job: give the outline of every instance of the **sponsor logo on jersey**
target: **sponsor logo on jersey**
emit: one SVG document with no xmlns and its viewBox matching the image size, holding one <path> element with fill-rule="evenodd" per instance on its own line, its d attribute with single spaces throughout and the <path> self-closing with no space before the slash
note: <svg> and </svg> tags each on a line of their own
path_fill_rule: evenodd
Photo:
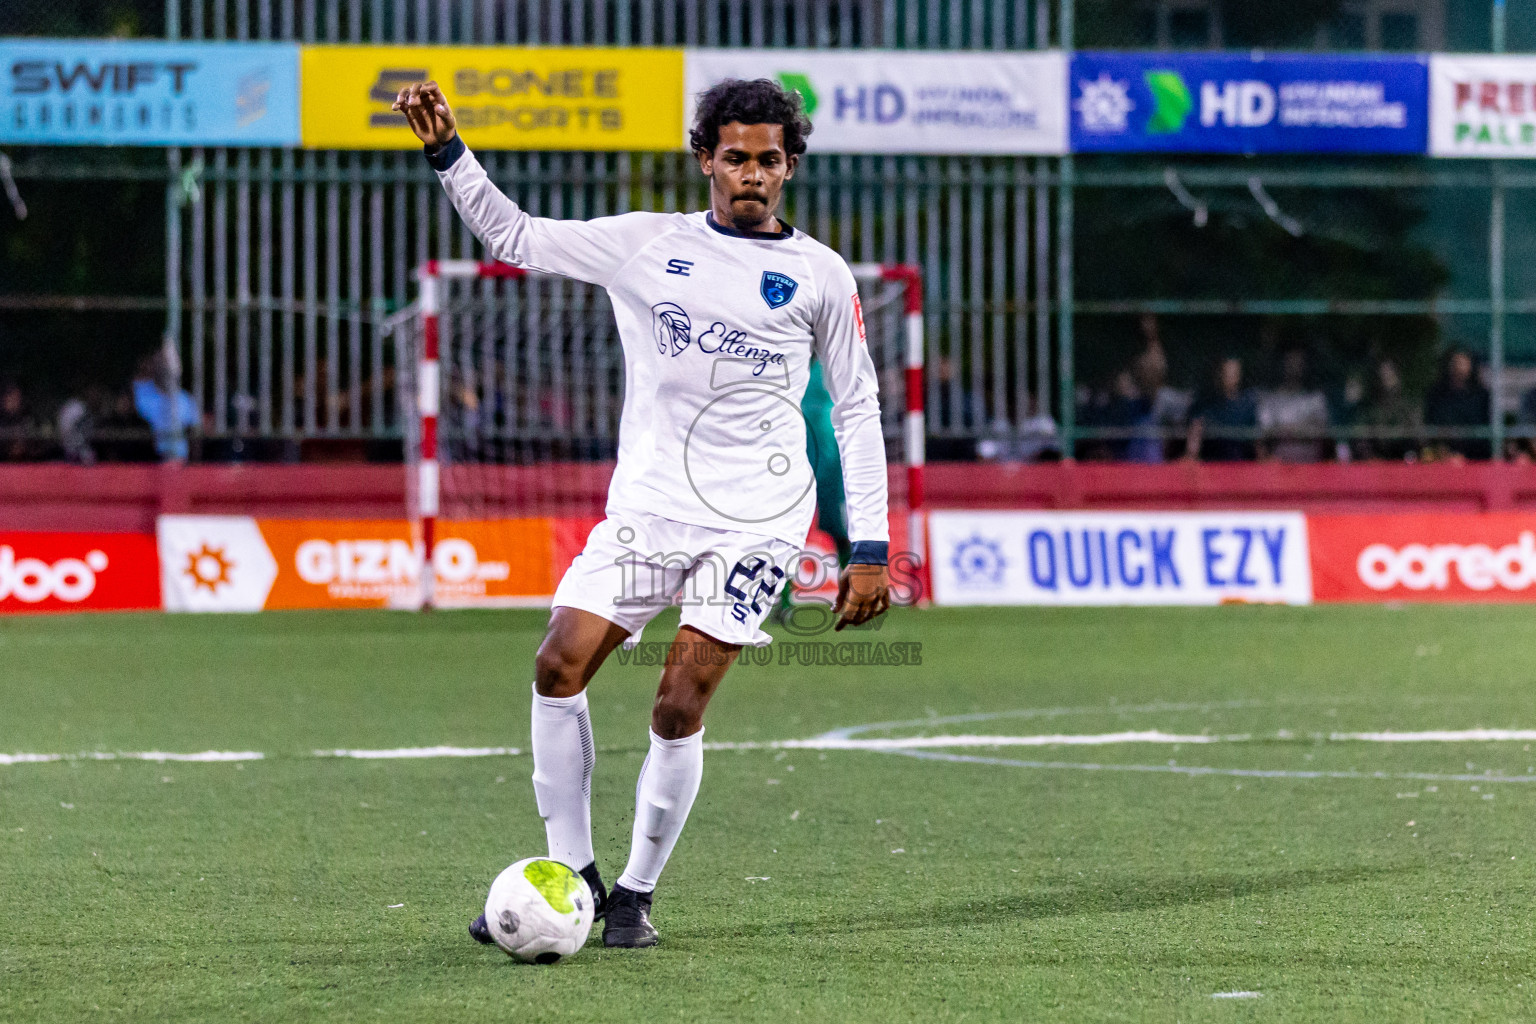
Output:
<svg viewBox="0 0 1536 1024">
<path fill-rule="evenodd" d="M 785 363 L 783 354 L 751 344 L 744 330 L 727 328 L 722 322 L 715 322 L 698 340 L 699 351 L 709 354 L 717 354 L 753 362 L 753 377 L 760 376 L 768 365 L 781 366 Z"/>
<path fill-rule="evenodd" d="M 687 311 L 675 303 L 664 302 L 653 305 L 653 332 L 659 353 L 676 357 L 691 344 L 691 321 Z"/>
<path fill-rule="evenodd" d="M 690 276 L 691 269 L 694 264 L 693 261 L 684 260 L 679 258 L 672 258 L 667 261 L 665 273 L 680 276 Z"/>
<path fill-rule="evenodd" d="M 793 299 L 799 284 L 791 277 L 775 271 L 764 271 L 761 281 L 760 293 L 770 309 L 777 309 L 789 303 Z"/>
<path fill-rule="evenodd" d="M 768 366 L 782 367 L 786 364 L 783 353 L 753 344 L 745 330 L 730 327 L 720 321 L 714 321 L 697 337 L 697 351 L 743 361 L 751 365 L 753 377 L 760 377 Z M 691 316 L 680 306 L 670 301 L 653 305 L 653 333 L 659 353 L 676 357 L 689 348 L 693 343 Z"/>
</svg>

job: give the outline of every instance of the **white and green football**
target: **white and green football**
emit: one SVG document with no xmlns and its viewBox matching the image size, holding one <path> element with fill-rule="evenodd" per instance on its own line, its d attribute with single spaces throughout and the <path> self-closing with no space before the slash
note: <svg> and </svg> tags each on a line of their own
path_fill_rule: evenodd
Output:
<svg viewBox="0 0 1536 1024">
<path fill-rule="evenodd" d="M 561 862 L 547 858 L 528 858 L 514 863 L 499 874 L 491 886 L 485 907 L 485 919 L 495 943 L 513 958 L 527 963 L 552 964 L 579 951 L 587 940 L 594 918 L 594 900 L 588 884 L 576 871 Z"/>
</svg>

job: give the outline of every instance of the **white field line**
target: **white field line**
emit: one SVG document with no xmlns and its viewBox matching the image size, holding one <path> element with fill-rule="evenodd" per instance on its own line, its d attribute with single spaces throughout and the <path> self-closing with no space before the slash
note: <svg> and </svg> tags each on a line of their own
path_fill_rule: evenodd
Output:
<svg viewBox="0 0 1536 1024">
<path fill-rule="evenodd" d="M 1255 991 L 1231 991 L 1211 994 L 1210 998 L 1215 999 L 1254 999 L 1261 998 L 1262 993 Z"/>
<path fill-rule="evenodd" d="M 1182 745 L 1234 744 L 1269 741 L 1396 743 L 1400 744 L 1526 742 L 1536 741 L 1536 729 L 1489 729 L 1313 733 L 1300 736 L 1285 730 L 1269 735 L 1240 734 L 1222 735 L 1166 733 L 1156 729 L 1094 734 L 1047 734 L 1016 736 L 979 734 L 862 738 L 848 734 L 873 728 L 859 725 L 806 739 L 772 741 L 710 742 L 703 745 L 709 751 L 790 750 L 845 750 L 903 754 L 922 758 L 1036 768 L 1074 768 L 1084 770 L 1163 772 L 1286 778 L 1388 778 L 1434 780 L 1536 781 L 1536 776 L 1450 775 L 1200 768 L 1196 766 L 1071 764 L 1065 762 L 1023 761 L 937 753 L 942 749 L 1069 746 L 1101 746 L 1131 744 Z M 0 753 L 0 766 L 84 760 L 135 760 L 155 762 L 237 762 L 261 760 L 268 756 L 260 751 L 208 751 L 185 753 L 167 751 L 52 753 Z M 405 760 L 518 756 L 527 752 L 515 747 L 465 747 L 440 745 L 379 749 L 345 748 L 313 750 L 311 757 L 366 760 Z"/>
<path fill-rule="evenodd" d="M 1326 737 L 1331 741 L 1348 741 L 1394 743 L 1472 742 L 1525 742 L 1536 741 L 1536 730 L 1522 729 L 1471 729 L 1450 731 L 1440 730 L 1409 732 L 1377 732 L 1331 733 Z"/>
<path fill-rule="evenodd" d="M 117 760 L 137 760 L 161 763 L 170 762 L 237 762 L 261 760 L 265 757 L 264 753 L 253 751 L 209 751 L 187 753 L 156 751 L 126 752 L 113 752 L 95 751 L 70 754 L 54 753 L 0 753 L 0 766 L 17 764 L 88 760 L 104 761 Z"/>
<path fill-rule="evenodd" d="M 344 758 L 374 760 L 423 759 L 442 758 L 469 758 L 499 756 L 516 756 L 525 752 L 520 749 L 509 747 L 460 747 L 441 745 L 440 746 L 384 749 L 349 749 L 315 750 L 312 755 L 319 758 Z"/>
</svg>

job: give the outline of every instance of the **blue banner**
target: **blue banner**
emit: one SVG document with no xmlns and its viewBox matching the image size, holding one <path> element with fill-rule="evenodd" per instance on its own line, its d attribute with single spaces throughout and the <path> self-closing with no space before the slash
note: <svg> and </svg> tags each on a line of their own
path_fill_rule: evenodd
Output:
<svg viewBox="0 0 1536 1024">
<path fill-rule="evenodd" d="M 0 143 L 108 145 L 298 146 L 299 142 L 299 46 L 279 43 L 198 43 L 0 38 L 0 98 Z"/>
<path fill-rule="evenodd" d="M 1072 151 L 1150 151 L 1227 153 L 1425 153 L 1427 148 L 1428 70 L 1424 56 L 1340 56 L 1083 52 L 1072 56 L 1069 86 Z"/>
<path fill-rule="evenodd" d="M 1066 512 L 934 510 L 928 518 L 934 602 L 943 605 L 1056 605 L 1060 606 L 1215 605 L 1229 602 L 1309 604 L 1313 598 L 1306 516 L 1296 512 Z"/>
</svg>

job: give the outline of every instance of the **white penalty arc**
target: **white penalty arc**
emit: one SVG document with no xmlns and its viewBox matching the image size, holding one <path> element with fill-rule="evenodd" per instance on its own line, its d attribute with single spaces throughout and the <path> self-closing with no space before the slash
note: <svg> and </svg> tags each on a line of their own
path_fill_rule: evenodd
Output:
<svg viewBox="0 0 1536 1024">
<path fill-rule="evenodd" d="M 975 734 L 865 738 L 849 735 L 850 730 L 836 730 L 813 738 L 801 740 L 725 742 L 705 743 L 705 750 L 863 750 L 889 752 L 939 748 L 1089 746 L 1128 744 L 1195 745 L 1274 742 L 1378 743 L 1382 744 L 1536 742 L 1536 729 L 1482 729 L 1452 730 L 1299 733 L 1283 730 L 1268 734 L 1207 734 L 1169 733 L 1158 730 L 1140 730 L 1093 734 L 1046 734 L 1018 736 Z"/>
<path fill-rule="evenodd" d="M 972 734 L 902 737 L 860 738 L 832 735 L 801 740 L 705 743 L 706 750 L 850 750 L 887 751 L 934 748 L 997 747 L 1018 746 L 1092 746 L 1141 743 L 1178 745 L 1244 741 L 1252 739 L 1251 735 L 1216 736 L 1201 734 L 1174 734 L 1152 729 L 1099 734 L 1048 734 L 1020 736 Z"/>
<path fill-rule="evenodd" d="M 892 749 L 883 752 L 925 760 L 1043 770 L 1146 774 L 1163 774 L 1193 777 L 1226 777 L 1250 779 L 1331 780 L 1381 780 L 1435 782 L 1514 783 L 1536 783 L 1536 773 L 1521 776 L 1465 773 L 1391 772 L 1222 768 L 1207 766 L 1169 764 L 1155 765 L 1024 760 L 912 749 Z"/>
</svg>

